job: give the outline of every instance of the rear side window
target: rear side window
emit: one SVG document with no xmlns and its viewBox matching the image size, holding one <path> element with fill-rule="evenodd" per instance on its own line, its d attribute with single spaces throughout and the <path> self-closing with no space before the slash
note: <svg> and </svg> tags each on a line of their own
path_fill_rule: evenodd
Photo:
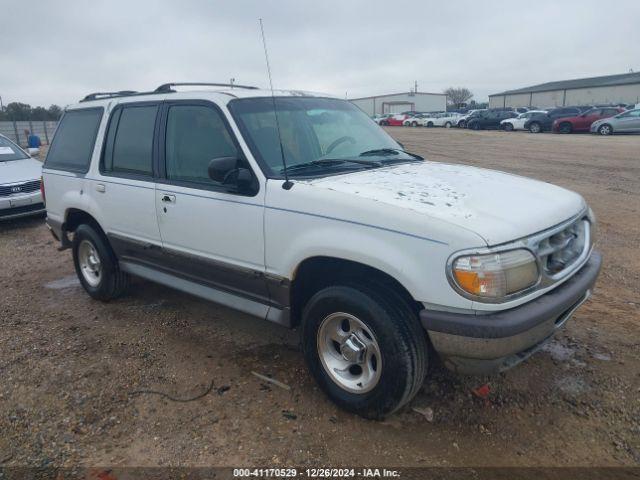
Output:
<svg viewBox="0 0 640 480">
<path fill-rule="evenodd" d="M 158 105 L 133 105 L 123 107 L 115 111 L 109 124 L 103 162 L 103 172 L 151 176 L 153 172 L 152 164 L 153 160 L 153 144 L 156 118 L 158 110 Z"/>
<path fill-rule="evenodd" d="M 103 108 L 92 108 L 90 109 L 70 110 L 65 113 L 57 129 L 45 162 L 45 167 L 83 173 L 88 171 L 92 153 L 103 112 Z"/>
</svg>

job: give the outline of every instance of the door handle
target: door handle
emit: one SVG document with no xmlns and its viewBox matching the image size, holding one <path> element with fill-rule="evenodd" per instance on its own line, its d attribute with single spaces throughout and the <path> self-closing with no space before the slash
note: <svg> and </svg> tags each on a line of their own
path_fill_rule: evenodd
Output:
<svg viewBox="0 0 640 480">
<path fill-rule="evenodd" d="M 164 203 L 175 203 L 176 201 L 176 199 L 175 195 L 166 194 L 162 194 L 161 201 Z"/>
<path fill-rule="evenodd" d="M 97 189 L 95 190 L 101 193 L 104 193 L 106 190 L 106 188 L 104 184 L 96 184 L 95 188 Z"/>
</svg>

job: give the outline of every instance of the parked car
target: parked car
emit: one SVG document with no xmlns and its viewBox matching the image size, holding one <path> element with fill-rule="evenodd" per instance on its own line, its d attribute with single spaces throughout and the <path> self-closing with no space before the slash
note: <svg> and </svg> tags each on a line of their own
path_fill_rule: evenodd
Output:
<svg viewBox="0 0 640 480">
<path fill-rule="evenodd" d="M 375 122 L 379 125 L 387 125 L 386 120 L 393 114 L 378 114 L 380 115 L 375 115 L 373 118 L 374 122 Z"/>
<path fill-rule="evenodd" d="M 450 128 L 457 125 L 458 121 L 461 116 L 459 113 L 452 113 L 441 113 L 431 116 L 424 117 L 422 120 L 422 125 L 430 128 L 433 127 L 439 127 Z"/>
<path fill-rule="evenodd" d="M 45 211 L 41 189 L 42 162 L 34 159 L 17 144 L 0 134 L 0 220 L 4 220 L 33 215 L 42 215 Z"/>
<path fill-rule="evenodd" d="M 614 116 L 625 111 L 623 108 L 615 107 L 607 107 L 603 108 L 594 108 L 586 111 L 576 116 L 556 118 L 553 122 L 552 127 L 552 131 L 558 133 L 589 132 L 592 123 L 597 120 Z"/>
<path fill-rule="evenodd" d="M 590 131 L 593 133 L 598 133 L 601 135 L 610 135 L 616 133 L 640 133 L 640 109 L 635 109 L 633 110 L 629 110 L 612 117 L 598 120 L 591 124 Z"/>
<path fill-rule="evenodd" d="M 579 107 L 562 107 L 548 110 L 547 113 L 539 113 L 534 115 L 525 122 L 524 128 L 532 133 L 538 133 L 551 130 L 554 120 L 560 118 L 580 115 L 582 112 Z"/>
<path fill-rule="evenodd" d="M 401 114 L 394 114 L 388 117 L 385 121 L 385 125 L 392 126 L 403 126 L 404 122 L 408 117 L 409 119 L 409 115 L 404 113 L 399 113 Z"/>
<path fill-rule="evenodd" d="M 530 111 L 523 113 L 514 118 L 506 118 L 500 121 L 500 128 L 506 131 L 525 130 L 524 126 L 527 120 L 534 115 L 539 113 L 543 114 L 547 112 L 543 110 L 530 110 Z"/>
<path fill-rule="evenodd" d="M 409 126 L 414 127 L 423 126 L 423 119 L 428 117 L 430 115 L 421 113 L 420 114 L 416 114 L 412 116 L 408 116 L 403 122 L 403 126 Z"/>
<path fill-rule="evenodd" d="M 486 109 L 476 109 L 474 110 L 469 110 L 465 115 L 461 116 L 458 120 L 457 126 L 460 128 L 466 128 L 466 124 L 468 119 L 473 116 L 479 113 L 479 112 L 486 111 Z"/>
<path fill-rule="evenodd" d="M 48 223 L 61 248 L 71 248 L 76 273 L 84 290 L 95 300 L 108 301 L 126 292 L 131 276 L 142 277 L 288 327 L 300 326 L 302 350 L 313 377 L 335 403 L 369 418 L 383 418 L 409 402 L 422 386 L 432 354 L 439 354 L 445 365 L 461 373 L 501 372 L 525 360 L 560 329 L 591 293 L 602 261 L 593 248 L 594 216 L 581 195 L 540 181 L 469 166 L 428 162 L 406 150 L 353 104 L 342 99 L 283 91 L 272 97 L 271 91 L 233 85 L 233 89 L 176 92 L 176 84 L 165 84 L 149 94 L 93 94 L 65 110 L 43 169 Z"/>
<path fill-rule="evenodd" d="M 516 112 L 509 110 L 503 110 L 499 111 L 487 110 L 471 117 L 467 121 L 466 128 L 474 130 L 495 129 L 499 129 L 501 125 L 501 121 L 505 119 L 514 118 L 518 116 Z"/>
</svg>

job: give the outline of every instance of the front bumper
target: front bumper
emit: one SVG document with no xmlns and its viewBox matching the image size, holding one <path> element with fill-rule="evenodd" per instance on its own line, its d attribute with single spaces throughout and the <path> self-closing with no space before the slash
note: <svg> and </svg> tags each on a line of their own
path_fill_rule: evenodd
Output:
<svg viewBox="0 0 640 480">
<path fill-rule="evenodd" d="M 494 373 L 506 370 L 525 360 L 539 349 L 556 331 L 562 327 L 580 305 L 586 301 L 590 296 L 601 267 L 602 259 L 601 255 L 594 251 L 585 265 L 568 280 L 556 288 L 530 302 L 515 308 L 485 315 L 467 314 L 427 310 L 421 310 L 420 315 L 421 323 L 428 333 L 434 348 L 441 357 L 447 367 L 460 373 L 471 374 L 481 374 Z"/>
<path fill-rule="evenodd" d="M 43 214 L 46 210 L 40 191 L 37 191 L 32 193 L 19 195 L 13 195 L 6 197 L 0 197 L 0 221 L 18 218 L 33 215 Z"/>
</svg>

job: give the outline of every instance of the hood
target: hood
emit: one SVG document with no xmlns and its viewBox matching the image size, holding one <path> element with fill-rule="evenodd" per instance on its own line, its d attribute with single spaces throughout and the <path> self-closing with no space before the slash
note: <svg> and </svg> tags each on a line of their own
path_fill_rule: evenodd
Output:
<svg viewBox="0 0 640 480">
<path fill-rule="evenodd" d="M 338 192 L 351 194 L 374 201 L 413 211 L 418 214 L 439 219 L 472 231 L 484 238 L 489 246 L 504 243 L 547 229 L 577 215 L 586 205 L 581 196 L 568 190 L 543 182 L 501 172 L 468 166 L 426 162 L 399 165 L 312 180 L 308 182 L 312 186 Z"/>
<path fill-rule="evenodd" d="M 32 158 L 27 159 L 7 161 L 0 161 L 0 185 L 24 182 L 32 180 L 40 179 L 42 172 L 42 163 L 39 161 Z"/>
</svg>

